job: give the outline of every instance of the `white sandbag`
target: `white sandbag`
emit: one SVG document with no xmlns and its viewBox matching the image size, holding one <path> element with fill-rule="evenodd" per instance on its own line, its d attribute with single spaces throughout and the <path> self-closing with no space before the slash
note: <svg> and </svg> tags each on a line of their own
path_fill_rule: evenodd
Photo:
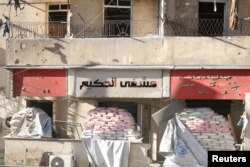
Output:
<svg viewBox="0 0 250 167">
<path fill-rule="evenodd" d="M 11 120 L 10 123 L 13 128 L 12 127 L 12 132 L 8 135 L 11 137 L 32 137 L 36 138 L 45 137 L 52 137 L 52 131 L 51 120 L 49 116 L 42 110 L 38 108 L 32 107 L 34 108 L 25 108 L 27 109 L 21 111 L 14 114 L 14 118 L 16 119 Z M 16 115 L 24 116 L 22 120 L 20 120 L 20 117 Z"/>
<path fill-rule="evenodd" d="M 25 115 L 24 114 L 20 114 L 16 113 L 18 114 L 14 114 L 11 119 L 12 120 L 21 120 L 19 121 L 23 120 L 23 119 Z"/>
<path fill-rule="evenodd" d="M 21 124 L 22 120 L 12 120 L 8 123 L 12 126 L 10 127 L 17 127 Z"/>
</svg>

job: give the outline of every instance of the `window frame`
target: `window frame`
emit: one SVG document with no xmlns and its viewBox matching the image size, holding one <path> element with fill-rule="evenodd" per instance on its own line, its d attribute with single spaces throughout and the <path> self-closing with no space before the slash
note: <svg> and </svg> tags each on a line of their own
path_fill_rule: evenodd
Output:
<svg viewBox="0 0 250 167">
<path fill-rule="evenodd" d="M 121 0 L 109 0 L 112 1 L 116 1 L 116 5 L 112 5 L 108 4 L 108 5 L 105 4 L 105 0 L 104 1 L 104 8 L 108 7 L 111 8 L 131 8 L 132 6 L 132 0 L 130 0 L 130 5 L 129 6 L 123 5 L 119 5 L 119 1 Z"/>
<path fill-rule="evenodd" d="M 220 3 L 224 3 L 224 20 L 223 31 L 222 35 L 224 36 L 225 34 L 223 33 L 228 32 L 226 31 L 230 28 L 228 27 L 229 23 L 228 18 L 229 18 L 228 7 L 229 5 L 228 0 L 215 0 L 217 1 L 213 0 L 199 0 L 198 3 L 198 10 L 197 12 L 199 16 L 199 4 L 200 2 L 215 3 L 213 2 Z"/>
</svg>

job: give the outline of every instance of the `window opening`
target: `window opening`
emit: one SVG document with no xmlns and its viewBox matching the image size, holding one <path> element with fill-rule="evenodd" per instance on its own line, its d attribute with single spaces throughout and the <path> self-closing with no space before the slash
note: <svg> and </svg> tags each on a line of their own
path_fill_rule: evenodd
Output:
<svg viewBox="0 0 250 167">
<path fill-rule="evenodd" d="M 130 36 L 131 26 L 131 0 L 105 0 L 104 3 L 105 8 L 104 15 L 104 35 L 108 37 L 128 37 Z"/>
<path fill-rule="evenodd" d="M 105 0 L 104 3 L 104 5 L 113 6 L 125 6 L 130 7 L 131 5 L 131 0 Z"/>
<path fill-rule="evenodd" d="M 29 107 L 35 107 L 39 108 L 45 112 L 46 112 L 48 116 L 52 119 L 53 119 L 53 103 L 52 101 L 42 100 L 28 100 L 26 106 Z"/>
<path fill-rule="evenodd" d="M 204 35 L 223 35 L 224 25 L 224 13 L 225 3 L 204 2 L 199 2 L 199 34 Z"/>
<path fill-rule="evenodd" d="M 49 37 L 54 38 L 64 38 L 67 33 L 67 28 L 68 15 L 68 11 L 70 7 L 70 5 L 68 4 L 53 4 L 49 5 L 48 21 L 49 23 L 48 28 L 49 28 L 48 33 L 49 33 Z"/>
</svg>

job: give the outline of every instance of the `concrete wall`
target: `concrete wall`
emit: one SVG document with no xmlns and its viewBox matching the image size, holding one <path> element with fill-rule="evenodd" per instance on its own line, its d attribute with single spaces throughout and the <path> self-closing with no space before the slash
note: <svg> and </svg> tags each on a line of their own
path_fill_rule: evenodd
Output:
<svg viewBox="0 0 250 167">
<path fill-rule="evenodd" d="M 241 36 L 237 37 L 178 37 L 156 38 L 146 38 L 100 39 L 58 39 L 16 40 L 9 40 L 8 45 L 7 58 L 7 65 L 24 65 L 28 64 L 33 65 L 114 65 L 194 65 L 198 66 L 215 65 L 219 66 L 250 65 L 249 56 L 250 58 L 250 48 L 249 44 L 250 38 L 249 36 Z"/>
<path fill-rule="evenodd" d="M 0 36 L 0 67 L 4 65 L 5 65 L 6 61 L 5 50 L 6 52 L 6 39 L 5 38 L 1 38 Z M 0 31 L 1 34 L 0 35 L 2 35 L 2 31 Z"/>
<path fill-rule="evenodd" d="M 143 36 L 148 35 L 157 34 L 158 28 L 158 0 L 133 0 L 132 3 L 132 36 Z"/>
<path fill-rule="evenodd" d="M 170 19 L 197 19 L 198 17 L 198 0 L 165 0 L 166 2 L 166 17 Z"/>
<path fill-rule="evenodd" d="M 103 17 L 104 12 L 103 1 L 97 0 L 73 0 L 75 1 L 71 1 L 71 11 L 72 15 L 70 20 L 71 28 L 71 32 L 76 35 L 73 37 L 78 38 L 88 36 L 102 36 L 103 24 L 104 15 Z"/>
<path fill-rule="evenodd" d="M 85 167 L 89 166 L 89 165 L 86 153 L 80 140 L 53 140 L 17 139 L 5 138 L 5 165 L 38 166 L 48 166 L 48 153 L 57 154 L 73 154 L 76 160 L 75 167 Z M 151 147 L 147 144 L 134 144 L 132 143 L 130 148 L 129 167 L 149 167 L 150 162 L 147 156 L 147 150 Z"/>
<path fill-rule="evenodd" d="M 22 10 L 18 9 L 16 12 L 13 4 L 11 7 L 6 5 L 7 4 L 0 4 L 0 9 L 1 13 L 0 18 L 0 20 L 1 18 L 4 22 L 5 20 L 2 14 L 9 17 L 10 18 L 12 22 L 44 22 L 48 19 L 46 19 L 47 14 L 46 11 L 47 7 L 45 3 L 38 3 L 34 4 L 25 4 L 24 9 Z M 23 5 L 20 6 L 23 7 Z"/>
</svg>

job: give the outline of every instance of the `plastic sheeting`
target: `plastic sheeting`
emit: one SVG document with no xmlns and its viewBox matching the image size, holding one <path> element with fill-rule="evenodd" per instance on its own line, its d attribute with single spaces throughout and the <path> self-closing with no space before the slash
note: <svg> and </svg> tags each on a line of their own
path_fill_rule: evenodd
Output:
<svg viewBox="0 0 250 167">
<path fill-rule="evenodd" d="M 231 0 L 230 16 L 229 19 L 229 26 L 232 30 L 236 29 L 237 22 L 238 16 L 238 2 L 239 4 L 238 0 Z"/>
<path fill-rule="evenodd" d="M 160 144 L 159 151 L 166 159 L 163 165 L 163 167 L 174 166 L 183 166 L 187 167 L 192 166 L 207 166 L 207 153 L 205 149 L 198 143 L 189 131 L 185 127 L 177 117 L 174 118 L 168 121 L 168 124 Z"/>
<path fill-rule="evenodd" d="M 125 141 L 121 140 L 105 140 L 99 139 L 83 138 L 82 141 L 84 147 L 87 153 L 87 156 L 89 161 L 91 165 L 91 167 L 128 167 L 128 162 L 130 150 L 130 142 Z"/>
<path fill-rule="evenodd" d="M 51 138 L 52 136 L 52 130 L 51 119 L 43 110 L 33 107 L 35 108 L 27 108 L 24 110 L 20 111 L 16 113 L 12 116 L 12 120 L 10 122 L 11 128 L 11 132 L 8 137 L 30 137 L 34 138 L 47 137 Z"/>
</svg>

